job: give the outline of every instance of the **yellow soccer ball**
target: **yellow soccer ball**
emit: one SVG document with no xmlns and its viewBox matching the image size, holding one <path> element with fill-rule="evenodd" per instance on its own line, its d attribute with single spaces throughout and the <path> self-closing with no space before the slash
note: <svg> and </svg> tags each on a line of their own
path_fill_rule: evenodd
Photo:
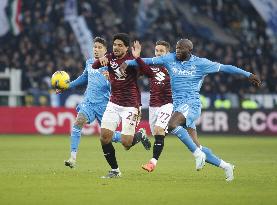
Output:
<svg viewBox="0 0 277 205">
<path fill-rule="evenodd" d="M 56 89 L 60 89 L 65 90 L 63 89 L 68 89 L 70 81 L 70 77 L 68 73 L 64 71 L 57 71 L 52 75 L 51 79 L 51 83 L 52 87 Z"/>
</svg>

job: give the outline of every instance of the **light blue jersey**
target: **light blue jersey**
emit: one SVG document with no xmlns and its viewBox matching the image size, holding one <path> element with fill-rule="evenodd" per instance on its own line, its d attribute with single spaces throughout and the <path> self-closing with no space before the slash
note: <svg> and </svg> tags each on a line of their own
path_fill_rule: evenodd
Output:
<svg viewBox="0 0 277 205">
<path fill-rule="evenodd" d="M 202 58 L 192 55 L 188 61 L 181 61 L 176 59 L 176 53 L 169 53 L 169 54 L 162 56 L 151 58 L 144 58 L 142 59 L 146 64 L 151 65 L 162 65 L 167 69 L 170 76 L 173 99 L 174 111 L 181 112 L 186 118 L 186 125 L 195 129 L 195 125 L 194 123 L 199 117 L 201 113 L 201 109 L 200 96 L 199 92 L 203 82 L 205 76 L 210 73 L 215 73 L 221 71 L 231 73 L 235 73 L 242 74 L 248 77 L 251 73 L 242 70 L 234 66 L 228 65 L 223 65 L 219 63 L 211 61 L 205 58 Z M 133 61 L 126 61 L 127 64 L 136 66 L 138 65 L 136 61 L 132 60 Z"/>
<path fill-rule="evenodd" d="M 105 69 L 106 68 L 96 69 L 92 69 L 93 59 L 89 58 L 86 62 L 86 66 L 84 71 L 82 75 L 78 77 L 78 78 L 70 83 L 70 87 L 68 88 L 72 88 L 81 85 L 86 85 L 87 83 L 87 87 L 85 92 L 84 101 L 87 101 L 93 103 L 101 103 L 108 102 L 110 95 L 110 83 L 102 73 Z"/>
<path fill-rule="evenodd" d="M 87 87 L 84 95 L 84 99 L 82 103 L 77 107 L 77 111 L 79 112 L 83 112 L 87 117 L 89 121 L 89 123 L 93 122 L 96 117 L 101 124 L 101 120 L 106 107 L 110 97 L 110 90 L 111 88 L 110 83 L 102 73 L 102 71 L 106 70 L 106 68 L 105 67 L 100 69 L 92 69 L 91 65 L 95 62 L 91 59 L 86 60 L 86 66 L 84 71 L 82 75 L 80 76 L 75 80 L 71 82 L 69 88 L 73 88 L 77 86 L 83 85 L 87 85 Z"/>
</svg>

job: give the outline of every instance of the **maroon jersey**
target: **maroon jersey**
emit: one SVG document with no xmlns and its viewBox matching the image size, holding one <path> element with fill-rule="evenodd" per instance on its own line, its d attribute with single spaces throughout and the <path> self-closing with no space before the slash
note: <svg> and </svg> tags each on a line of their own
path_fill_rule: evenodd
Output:
<svg viewBox="0 0 277 205">
<path fill-rule="evenodd" d="M 140 91 L 137 84 L 137 77 L 138 79 L 137 69 L 127 67 L 126 72 L 126 77 L 123 76 L 119 70 L 120 66 L 124 61 L 129 60 L 133 60 L 134 58 L 131 54 L 126 54 L 122 59 L 118 59 L 113 55 L 115 54 L 111 53 L 106 55 L 109 61 L 108 65 L 108 69 L 111 86 L 111 94 L 110 101 L 118 105 L 126 107 L 139 107 L 141 103 L 140 101 L 141 97 Z M 101 67 L 99 60 L 96 60 L 92 66 L 92 68 L 97 69 Z"/>
<path fill-rule="evenodd" d="M 144 63 L 145 62 L 140 59 L 142 58 L 138 58 L 137 61 L 140 67 L 141 72 L 147 76 L 149 77 L 150 83 L 150 106 L 153 107 L 160 107 L 163 105 L 174 102 L 172 101 L 172 95 L 170 83 L 170 78 L 168 73 L 166 69 L 162 66 L 150 66 Z"/>
</svg>

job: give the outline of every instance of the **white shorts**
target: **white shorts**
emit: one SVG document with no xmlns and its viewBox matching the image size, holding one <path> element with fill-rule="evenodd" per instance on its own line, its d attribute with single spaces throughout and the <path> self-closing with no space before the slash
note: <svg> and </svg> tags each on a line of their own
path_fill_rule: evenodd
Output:
<svg viewBox="0 0 277 205">
<path fill-rule="evenodd" d="M 153 136 L 154 134 L 154 127 L 157 126 L 158 126 L 166 130 L 167 126 L 173 111 L 173 105 L 171 102 L 160 107 L 149 107 L 149 120 L 150 128 Z"/>
<path fill-rule="evenodd" d="M 111 102 L 108 102 L 106 109 L 103 116 L 102 121 L 101 128 L 104 128 L 113 131 L 115 131 L 121 121 L 122 123 L 122 129 L 121 133 L 124 135 L 134 135 L 138 117 L 138 109 L 134 107 L 126 107 L 120 106 Z"/>
</svg>

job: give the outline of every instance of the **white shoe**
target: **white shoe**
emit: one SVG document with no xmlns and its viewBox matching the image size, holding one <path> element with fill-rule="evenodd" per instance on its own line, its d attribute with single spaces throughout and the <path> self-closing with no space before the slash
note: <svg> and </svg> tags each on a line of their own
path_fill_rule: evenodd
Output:
<svg viewBox="0 0 277 205">
<path fill-rule="evenodd" d="M 200 152 L 195 156 L 196 168 L 197 171 L 200 171 L 205 165 L 206 156 L 204 152 L 200 151 L 202 152 Z"/>
<path fill-rule="evenodd" d="M 234 172 L 233 174 L 235 166 L 231 164 L 229 164 L 229 166 L 224 169 L 226 177 L 226 181 L 229 181 L 227 182 L 234 180 Z"/>
<path fill-rule="evenodd" d="M 109 171 L 107 175 L 100 177 L 104 179 L 109 178 L 117 178 L 121 177 L 121 173 L 119 169 L 113 169 Z"/>
<path fill-rule="evenodd" d="M 74 158 L 69 158 L 69 159 L 64 161 L 65 166 L 67 166 L 71 168 L 75 168 L 76 166 L 76 160 L 72 159 Z"/>
</svg>

